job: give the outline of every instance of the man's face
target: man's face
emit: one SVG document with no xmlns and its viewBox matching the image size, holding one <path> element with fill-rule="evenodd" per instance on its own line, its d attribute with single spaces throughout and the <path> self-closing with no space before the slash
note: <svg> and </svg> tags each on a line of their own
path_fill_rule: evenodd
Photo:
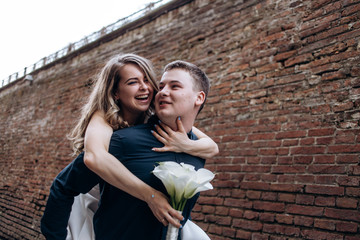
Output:
<svg viewBox="0 0 360 240">
<path fill-rule="evenodd" d="M 191 76 L 187 71 L 180 69 L 174 69 L 168 71 L 164 73 L 161 79 L 159 86 L 159 91 L 155 97 L 155 108 L 157 116 L 163 121 L 166 119 L 168 121 L 175 121 L 176 117 L 186 118 L 190 114 L 196 114 L 197 110 L 194 111 L 197 99 L 198 101 L 198 92 L 194 90 L 194 81 Z"/>
</svg>

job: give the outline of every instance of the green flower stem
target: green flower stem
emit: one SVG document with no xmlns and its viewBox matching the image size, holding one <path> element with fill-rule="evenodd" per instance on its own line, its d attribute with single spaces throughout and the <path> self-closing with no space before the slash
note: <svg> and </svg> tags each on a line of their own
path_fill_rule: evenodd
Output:
<svg viewBox="0 0 360 240">
<path fill-rule="evenodd" d="M 174 196 L 170 196 L 171 198 L 171 203 L 172 207 L 176 210 L 176 206 L 177 208 L 175 198 Z"/>
<path fill-rule="evenodd" d="M 183 211 L 184 208 L 186 204 L 187 200 L 188 199 L 183 199 L 180 203 L 179 209 L 177 210 L 182 211 Z"/>
<path fill-rule="evenodd" d="M 174 209 L 179 211 L 183 211 L 184 208 L 186 204 L 187 200 L 188 199 L 183 198 L 180 202 L 176 202 L 174 197 L 171 196 L 171 204 Z"/>
</svg>

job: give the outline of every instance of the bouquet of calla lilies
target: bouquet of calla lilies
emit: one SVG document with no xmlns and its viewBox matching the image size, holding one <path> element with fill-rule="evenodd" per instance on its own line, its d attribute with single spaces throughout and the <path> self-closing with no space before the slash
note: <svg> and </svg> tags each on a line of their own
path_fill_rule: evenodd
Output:
<svg viewBox="0 0 360 240">
<path fill-rule="evenodd" d="M 210 182 L 215 176 L 212 172 L 206 169 L 201 168 L 196 171 L 194 166 L 188 164 L 182 163 L 178 164 L 178 163 L 170 161 L 166 161 L 164 162 L 160 162 L 159 165 L 154 168 L 153 174 L 161 180 L 170 196 L 171 200 L 171 204 L 174 209 L 182 212 L 188 199 L 192 198 L 196 194 L 199 192 L 209 190 L 213 188 Z M 178 232 L 173 233 L 174 237 L 167 237 L 167 239 L 177 239 Z M 168 233 L 175 230 L 169 226 Z"/>
</svg>

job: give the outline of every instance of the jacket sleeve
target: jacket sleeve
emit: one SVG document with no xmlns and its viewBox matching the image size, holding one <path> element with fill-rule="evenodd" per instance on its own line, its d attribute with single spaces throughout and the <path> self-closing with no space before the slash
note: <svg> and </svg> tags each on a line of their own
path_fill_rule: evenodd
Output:
<svg viewBox="0 0 360 240">
<path fill-rule="evenodd" d="M 84 154 L 82 153 L 60 172 L 51 185 L 50 192 L 44 213 L 41 222 L 41 230 L 46 239 L 53 239 L 55 240 L 66 239 L 67 233 L 67 227 L 70 214 L 74 200 L 74 197 L 81 193 L 88 193 L 94 186 L 100 182 L 100 178 L 85 165 L 83 159 Z"/>
</svg>

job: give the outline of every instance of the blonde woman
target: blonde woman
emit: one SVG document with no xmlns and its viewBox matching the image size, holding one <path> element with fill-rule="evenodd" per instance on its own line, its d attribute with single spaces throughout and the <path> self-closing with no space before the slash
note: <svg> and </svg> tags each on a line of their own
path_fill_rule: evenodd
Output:
<svg viewBox="0 0 360 240">
<path fill-rule="evenodd" d="M 125 54 L 112 57 L 100 72 L 88 102 L 84 107 L 81 118 L 70 136 L 74 146 L 74 153 L 79 153 L 84 151 L 83 160 L 87 167 L 108 183 L 147 203 L 154 215 L 160 221 L 166 220 L 166 224 L 171 223 L 180 228 L 179 224 L 175 219 L 181 220 L 182 216 L 171 207 L 165 195 L 143 182 L 134 175 L 117 159 L 108 152 L 110 138 L 114 130 L 143 123 L 151 116 L 153 108 L 152 104 L 154 97 L 158 90 L 155 80 L 155 75 L 151 63 L 146 59 L 134 54 Z M 72 208 L 67 233 L 65 223 L 59 224 L 54 218 L 62 218 L 49 211 L 45 211 L 42 221 L 42 231 L 46 237 L 53 239 L 76 239 L 95 239 L 92 227 L 92 217 L 97 208 L 97 204 L 99 197 L 99 190 L 95 188 L 88 193 L 76 197 Z M 173 131 L 167 128 L 168 132 L 160 131 L 161 135 L 155 134 L 156 138 L 164 144 L 164 148 L 155 148 L 154 151 L 172 151 L 183 152 L 205 158 L 210 157 L 218 153 L 217 145 L 209 137 L 194 127 L 193 131 L 200 139 L 195 141 L 189 139 L 184 131 Z M 68 217 L 70 209 L 62 209 L 58 213 Z M 47 209 L 53 207 L 53 202 L 50 193 Z M 178 123 L 179 129 L 183 129 L 179 120 Z"/>
</svg>

